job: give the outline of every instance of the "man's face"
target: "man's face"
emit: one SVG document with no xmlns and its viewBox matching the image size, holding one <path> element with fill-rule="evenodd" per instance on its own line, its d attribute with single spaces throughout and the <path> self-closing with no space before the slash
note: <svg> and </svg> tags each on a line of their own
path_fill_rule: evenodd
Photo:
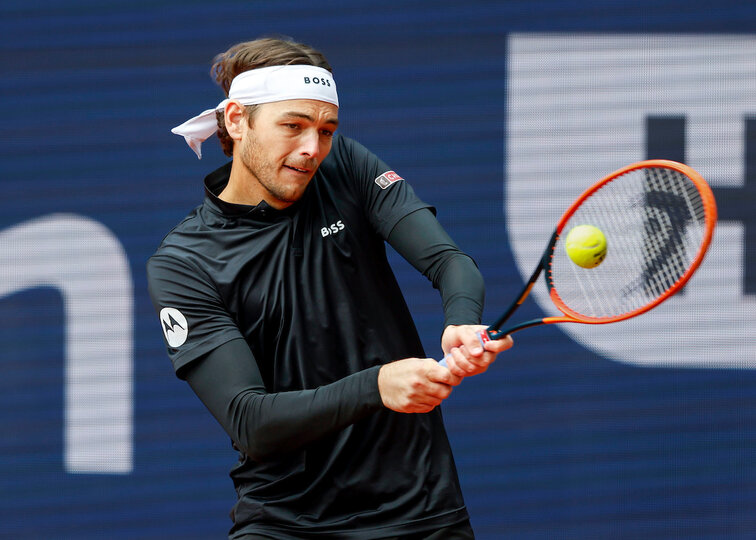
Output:
<svg viewBox="0 0 756 540">
<path fill-rule="evenodd" d="M 233 157 L 240 159 L 248 174 L 249 190 L 257 192 L 269 204 L 275 208 L 285 208 L 300 199 L 320 164 L 330 152 L 333 134 L 338 124 L 338 107 L 322 101 L 304 99 L 283 101 L 260 105 L 238 143 L 239 151 Z"/>
</svg>

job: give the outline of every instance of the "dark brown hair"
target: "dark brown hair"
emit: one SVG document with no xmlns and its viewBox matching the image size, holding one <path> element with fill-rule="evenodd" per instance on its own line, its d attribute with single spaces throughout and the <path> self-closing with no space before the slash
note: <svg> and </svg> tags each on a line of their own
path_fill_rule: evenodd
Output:
<svg viewBox="0 0 756 540">
<path fill-rule="evenodd" d="M 258 68 L 282 65 L 312 65 L 332 71 L 331 67 L 323 54 L 306 44 L 298 43 L 288 39 L 268 37 L 246 42 L 238 43 L 215 57 L 211 70 L 211 75 L 222 88 L 227 96 L 233 79 L 238 75 L 243 72 Z M 226 130 L 223 111 L 217 111 L 218 129 L 217 134 L 224 152 L 228 156 L 232 156 L 233 141 Z M 258 105 L 247 105 L 246 110 L 250 123 Z"/>
</svg>

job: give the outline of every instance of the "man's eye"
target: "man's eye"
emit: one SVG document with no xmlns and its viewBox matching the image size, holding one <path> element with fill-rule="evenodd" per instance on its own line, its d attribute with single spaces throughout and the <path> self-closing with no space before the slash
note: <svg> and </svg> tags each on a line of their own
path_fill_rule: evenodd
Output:
<svg viewBox="0 0 756 540">
<path fill-rule="evenodd" d="M 327 137 L 332 137 L 334 133 L 332 132 L 334 131 L 326 130 L 321 130 L 321 134 Z"/>
</svg>

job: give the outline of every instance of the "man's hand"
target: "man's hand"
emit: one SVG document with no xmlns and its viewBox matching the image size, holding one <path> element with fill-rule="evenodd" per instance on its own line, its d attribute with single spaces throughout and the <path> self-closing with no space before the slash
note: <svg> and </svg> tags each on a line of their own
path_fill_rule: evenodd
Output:
<svg viewBox="0 0 756 540">
<path fill-rule="evenodd" d="M 489 341 L 485 343 L 485 348 L 481 346 L 477 333 L 486 329 L 486 326 L 478 325 L 451 325 L 446 327 L 442 336 L 442 349 L 447 358 L 446 363 L 451 373 L 460 378 L 479 374 L 485 372 L 489 366 L 495 359 L 497 354 L 513 346 L 513 341 L 510 335 L 498 340 Z"/>
<path fill-rule="evenodd" d="M 433 359 L 408 358 L 386 364 L 380 369 L 378 377 L 378 387 L 384 406 L 395 411 L 405 413 L 422 413 L 429 412 L 450 395 L 453 387 L 461 382 L 461 378 L 456 376 L 448 369 L 440 365 Z"/>
</svg>

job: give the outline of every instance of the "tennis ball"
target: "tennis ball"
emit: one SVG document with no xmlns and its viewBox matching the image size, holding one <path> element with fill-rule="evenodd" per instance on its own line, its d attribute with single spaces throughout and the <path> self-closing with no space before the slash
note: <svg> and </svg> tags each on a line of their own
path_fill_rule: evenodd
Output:
<svg viewBox="0 0 756 540">
<path fill-rule="evenodd" d="M 602 263 L 607 253 L 607 241 L 602 231 L 596 227 L 589 225 L 578 225 L 571 229 L 565 240 L 565 249 L 570 259 L 579 266 L 585 268 L 594 268 Z"/>
</svg>

